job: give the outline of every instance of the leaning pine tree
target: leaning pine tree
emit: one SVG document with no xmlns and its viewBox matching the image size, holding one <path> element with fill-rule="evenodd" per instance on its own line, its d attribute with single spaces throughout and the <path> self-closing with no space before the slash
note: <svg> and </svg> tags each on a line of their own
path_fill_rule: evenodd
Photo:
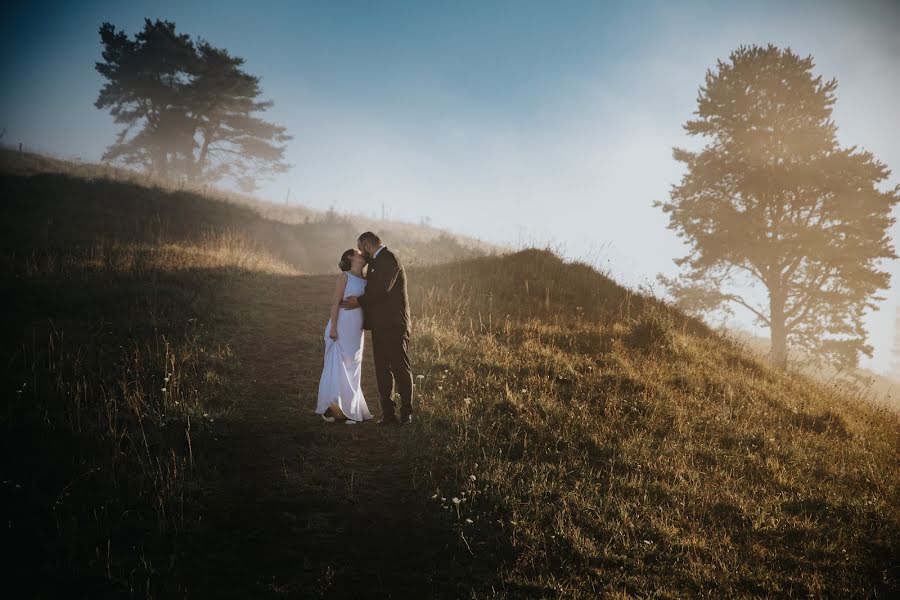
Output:
<svg viewBox="0 0 900 600">
<path fill-rule="evenodd" d="M 857 366 L 860 353 L 872 356 L 863 320 L 867 310 L 877 310 L 878 292 L 889 287 L 890 275 L 879 268 L 883 260 L 895 258 L 888 232 L 894 221 L 890 212 L 900 199 L 900 186 L 886 191 L 878 188 L 890 175 L 889 169 L 869 152 L 837 145 L 837 128 L 831 117 L 837 83 L 813 75 L 814 60 L 770 45 L 741 47 L 731 54 L 729 62 L 718 61 L 716 72 L 709 71 L 699 93 L 696 117 L 684 125 L 689 136 L 701 136 L 707 143 L 698 153 L 676 148 L 673 157 L 686 165 L 687 171 L 666 202 L 655 203 L 670 217 L 668 226 L 690 245 L 690 253 L 674 262 L 684 269 L 678 278 L 659 277 L 683 309 L 699 314 L 744 307 L 771 333 L 771 359 L 783 365 L 792 346 L 844 369 Z M 767 302 L 758 292 L 764 290 Z"/>
</svg>

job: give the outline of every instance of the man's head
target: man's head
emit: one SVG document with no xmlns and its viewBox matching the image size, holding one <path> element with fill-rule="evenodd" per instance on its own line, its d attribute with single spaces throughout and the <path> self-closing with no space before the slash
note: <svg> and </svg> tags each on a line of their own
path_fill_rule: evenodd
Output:
<svg viewBox="0 0 900 600">
<path fill-rule="evenodd" d="M 381 239 L 375 233 L 368 231 L 360 235 L 358 239 L 358 247 L 359 249 L 367 259 L 373 258 L 374 254 L 382 244 Z"/>
</svg>

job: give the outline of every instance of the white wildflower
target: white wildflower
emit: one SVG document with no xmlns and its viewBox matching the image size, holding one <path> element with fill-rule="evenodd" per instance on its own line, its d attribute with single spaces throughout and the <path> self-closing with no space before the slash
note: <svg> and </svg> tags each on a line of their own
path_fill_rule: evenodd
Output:
<svg viewBox="0 0 900 600">
<path fill-rule="evenodd" d="M 475 475 L 474 474 L 469 476 L 470 481 L 474 482 L 477 479 Z"/>
<path fill-rule="evenodd" d="M 453 503 L 457 505 L 459 505 L 461 501 L 458 497 L 453 497 L 452 500 Z"/>
<path fill-rule="evenodd" d="M 474 522 L 471 518 L 466 518 L 466 523 L 471 524 L 475 523 Z"/>
</svg>

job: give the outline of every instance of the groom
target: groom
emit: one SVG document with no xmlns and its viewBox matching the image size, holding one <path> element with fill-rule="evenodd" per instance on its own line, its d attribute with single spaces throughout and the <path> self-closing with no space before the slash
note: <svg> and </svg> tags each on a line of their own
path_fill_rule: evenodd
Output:
<svg viewBox="0 0 900 600">
<path fill-rule="evenodd" d="M 412 376 L 408 354 L 408 347 L 410 336 L 410 318 L 405 271 L 393 253 L 383 245 L 379 236 L 371 232 L 365 232 L 358 237 L 358 247 L 368 262 L 367 282 L 364 294 L 358 297 L 350 296 L 340 304 L 342 308 L 351 309 L 362 306 L 364 313 L 364 329 L 371 329 L 376 377 L 383 415 L 377 424 L 386 425 L 412 423 Z M 391 396 L 395 382 L 401 401 L 398 421 L 395 411 L 395 406 Z"/>
</svg>

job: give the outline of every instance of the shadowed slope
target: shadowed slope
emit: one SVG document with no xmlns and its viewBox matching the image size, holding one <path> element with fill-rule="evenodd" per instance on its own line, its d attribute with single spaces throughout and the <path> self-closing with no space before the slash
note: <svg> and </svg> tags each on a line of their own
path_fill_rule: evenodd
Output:
<svg viewBox="0 0 900 600">
<path fill-rule="evenodd" d="M 86 248 L 100 240 L 149 244 L 173 243 L 195 241 L 199 236 L 232 233 L 252 240 L 280 259 L 306 273 L 332 272 L 341 252 L 353 244 L 358 234 L 365 230 L 375 229 L 412 264 L 442 263 L 496 251 L 495 246 L 424 225 L 377 220 L 362 216 L 318 211 L 301 206 L 276 204 L 218 190 L 181 188 L 153 181 L 138 173 L 102 165 L 69 162 L 37 155 L 0 150 L 0 187 L 4 200 L 0 208 L 3 251 L 50 251 L 76 244 Z"/>
</svg>

